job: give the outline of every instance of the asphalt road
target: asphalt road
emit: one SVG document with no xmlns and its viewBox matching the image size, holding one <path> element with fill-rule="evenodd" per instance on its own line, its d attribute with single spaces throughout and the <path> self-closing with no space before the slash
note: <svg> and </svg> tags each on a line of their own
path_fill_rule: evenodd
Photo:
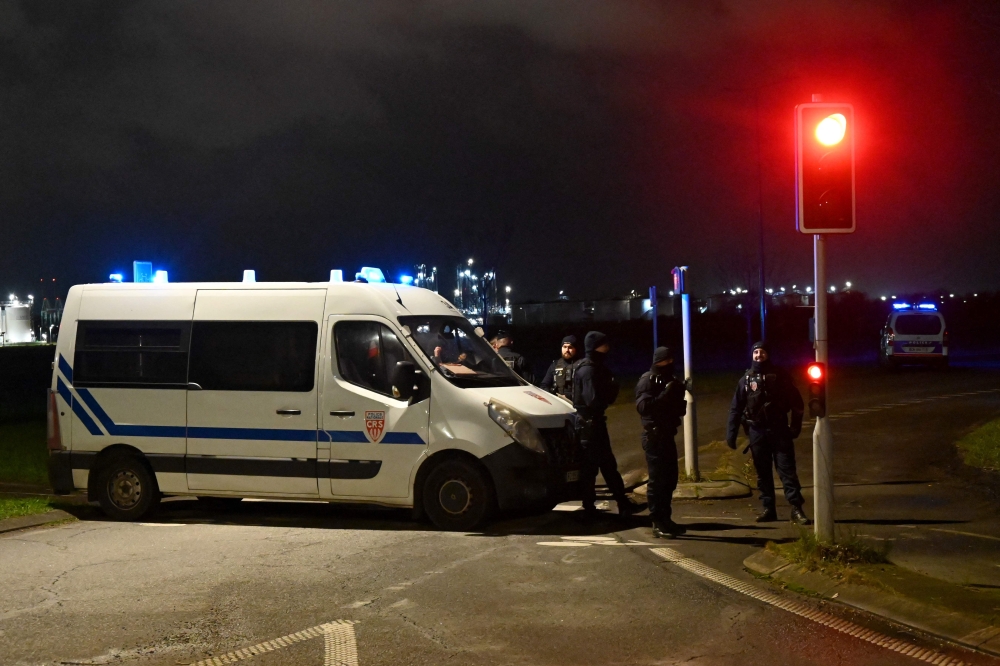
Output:
<svg viewBox="0 0 1000 666">
<path fill-rule="evenodd" d="M 795 536 L 788 524 L 752 525 L 753 499 L 676 503 L 675 516 L 692 527 L 690 537 L 664 543 L 650 538 L 646 518 L 625 525 L 611 517 L 588 526 L 572 510 L 499 521 L 482 534 L 446 534 L 407 520 L 405 513 L 306 503 L 244 502 L 236 512 L 211 515 L 190 500 L 171 500 L 146 524 L 118 524 L 91 517 L 73 524 L 0 535 L 0 664 L 187 664 L 214 657 L 218 663 L 279 664 L 907 664 L 915 660 L 852 637 L 733 590 L 661 558 L 653 549 L 666 547 L 743 581 L 754 582 L 739 564 L 766 540 Z M 834 423 L 838 516 L 856 528 L 906 542 L 899 534 L 938 528 L 988 536 L 997 532 L 996 503 L 987 478 L 961 468 L 951 444 L 957 436 L 1000 413 L 1000 392 L 942 398 L 856 413 L 879 405 L 997 388 L 998 372 L 962 371 L 943 373 L 860 374 L 844 377 L 834 395 L 834 412 L 851 412 Z M 997 663 L 908 633 L 865 615 L 782 591 L 783 596 L 972 663 Z M 955 534 L 977 545 L 959 548 L 960 558 L 981 556 L 987 580 L 996 542 Z M 724 411 L 727 398 L 721 392 L 698 405 L 704 439 L 712 438 L 712 415 Z M 799 441 L 800 468 L 809 500 L 811 478 L 807 436 Z M 636 457 L 625 433 L 617 444 L 627 460 Z M 332 633 L 320 626 L 337 620 L 357 622 Z M 982 540 L 994 548 L 977 550 Z"/>
</svg>

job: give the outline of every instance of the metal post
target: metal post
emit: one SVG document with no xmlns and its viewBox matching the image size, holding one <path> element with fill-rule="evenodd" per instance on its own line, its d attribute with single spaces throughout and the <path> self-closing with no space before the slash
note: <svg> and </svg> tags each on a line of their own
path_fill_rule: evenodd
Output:
<svg viewBox="0 0 1000 666">
<path fill-rule="evenodd" d="M 815 521 L 815 535 L 821 541 L 832 543 L 835 537 L 833 510 L 834 499 L 832 461 L 832 437 L 828 416 L 816 419 L 813 437 L 814 517 Z M 814 234 L 815 355 L 816 361 L 824 364 L 827 368 L 827 404 L 829 404 L 829 376 L 826 277 L 825 256 L 825 239 L 822 234 Z"/>
<path fill-rule="evenodd" d="M 653 342 L 654 352 L 658 345 L 658 315 L 657 292 L 655 286 L 651 286 L 649 290 L 651 305 L 651 312 L 653 327 Z"/>
<path fill-rule="evenodd" d="M 681 299 L 681 305 L 683 340 L 683 351 L 684 377 L 687 388 L 685 395 L 687 402 L 687 409 L 683 420 L 684 439 L 685 472 L 690 479 L 698 481 L 699 477 L 695 400 L 692 390 L 690 315 L 690 295 L 682 292 Z"/>
</svg>

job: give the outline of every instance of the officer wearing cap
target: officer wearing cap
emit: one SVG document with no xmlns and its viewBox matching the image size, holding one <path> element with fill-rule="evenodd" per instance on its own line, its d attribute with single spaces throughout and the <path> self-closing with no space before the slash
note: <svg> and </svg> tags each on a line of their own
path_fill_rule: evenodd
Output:
<svg viewBox="0 0 1000 666">
<path fill-rule="evenodd" d="M 738 431 L 741 425 L 746 429 L 750 441 L 749 446 L 757 476 L 757 481 L 762 508 L 755 522 L 769 522 L 777 520 L 772 465 L 777 471 L 783 485 L 785 497 L 791 507 L 791 521 L 807 526 L 810 522 L 802 508 L 804 502 L 796 469 L 794 440 L 801 432 L 804 407 L 801 396 L 787 372 L 771 363 L 768 345 L 764 342 L 756 342 L 752 348 L 752 364 L 739 381 L 730 409 L 727 433 L 727 445 L 735 450 Z M 791 424 L 787 418 L 791 411 Z"/>
<path fill-rule="evenodd" d="M 585 515 L 590 517 L 596 514 L 596 477 L 599 469 L 616 501 L 619 516 L 628 517 L 640 508 L 627 497 L 623 480 L 617 469 L 617 462 L 612 450 L 606 423 L 605 410 L 616 400 L 620 387 L 605 362 L 605 358 L 610 349 L 606 334 L 592 330 L 585 337 L 585 358 L 575 363 L 573 381 L 574 404 L 579 416 L 579 436 L 582 453 L 582 461 L 580 475 L 580 487 Z"/>
<path fill-rule="evenodd" d="M 573 370 L 577 357 L 577 338 L 573 335 L 568 335 L 562 339 L 561 357 L 552 362 L 543 379 L 540 386 L 550 392 L 563 397 L 572 402 L 573 398 Z"/>
<path fill-rule="evenodd" d="M 524 357 L 512 349 L 513 340 L 510 334 L 504 330 L 499 330 L 495 339 L 496 348 L 497 352 L 509 367 L 522 378 L 529 383 L 533 383 L 534 377 L 527 362 Z"/>
<path fill-rule="evenodd" d="M 685 528 L 671 520 L 671 499 L 678 482 L 678 456 L 674 438 L 686 411 L 685 384 L 674 376 L 674 361 L 672 351 L 666 347 L 659 347 L 654 351 L 652 368 L 641 376 L 636 386 L 636 408 L 640 416 L 643 428 L 642 443 L 648 469 L 647 497 L 653 526 L 652 531 L 654 537 L 671 538 L 685 533 Z"/>
</svg>

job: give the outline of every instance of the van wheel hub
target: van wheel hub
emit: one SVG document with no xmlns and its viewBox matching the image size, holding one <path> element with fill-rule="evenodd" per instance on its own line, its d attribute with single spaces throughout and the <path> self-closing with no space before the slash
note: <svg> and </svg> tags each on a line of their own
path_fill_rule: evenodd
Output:
<svg viewBox="0 0 1000 666">
<path fill-rule="evenodd" d="M 439 501 L 442 508 L 450 514 L 457 515 L 463 513 L 468 510 L 472 500 L 472 493 L 470 487 L 461 479 L 450 479 L 442 485 L 439 494 Z"/>
<path fill-rule="evenodd" d="M 109 496 L 114 505 L 122 509 L 128 509 L 136 505 L 140 499 L 142 494 L 142 485 L 138 477 L 131 470 L 120 470 L 112 475 L 108 483 Z"/>
</svg>

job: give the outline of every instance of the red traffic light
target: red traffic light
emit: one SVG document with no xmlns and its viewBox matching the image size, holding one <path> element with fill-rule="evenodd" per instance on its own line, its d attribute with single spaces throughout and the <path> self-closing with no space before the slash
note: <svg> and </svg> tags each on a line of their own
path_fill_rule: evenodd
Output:
<svg viewBox="0 0 1000 666">
<path fill-rule="evenodd" d="M 796 214 L 797 229 L 804 234 L 850 233 L 855 232 L 854 125 L 853 108 L 850 104 L 811 103 L 798 105 L 795 110 Z"/>
<path fill-rule="evenodd" d="M 807 373 L 810 379 L 815 380 L 819 380 L 823 378 L 824 371 L 822 365 L 814 363 L 808 366 Z"/>
<path fill-rule="evenodd" d="M 836 113 L 828 116 L 819 122 L 816 127 L 815 134 L 816 139 L 825 146 L 832 146 L 842 141 L 846 133 L 847 127 L 847 119 L 842 113 Z"/>
<path fill-rule="evenodd" d="M 814 362 L 807 367 L 806 372 L 809 382 L 809 399 L 808 401 L 810 416 L 817 417 L 826 417 L 826 368 L 824 363 L 818 362 Z"/>
</svg>

